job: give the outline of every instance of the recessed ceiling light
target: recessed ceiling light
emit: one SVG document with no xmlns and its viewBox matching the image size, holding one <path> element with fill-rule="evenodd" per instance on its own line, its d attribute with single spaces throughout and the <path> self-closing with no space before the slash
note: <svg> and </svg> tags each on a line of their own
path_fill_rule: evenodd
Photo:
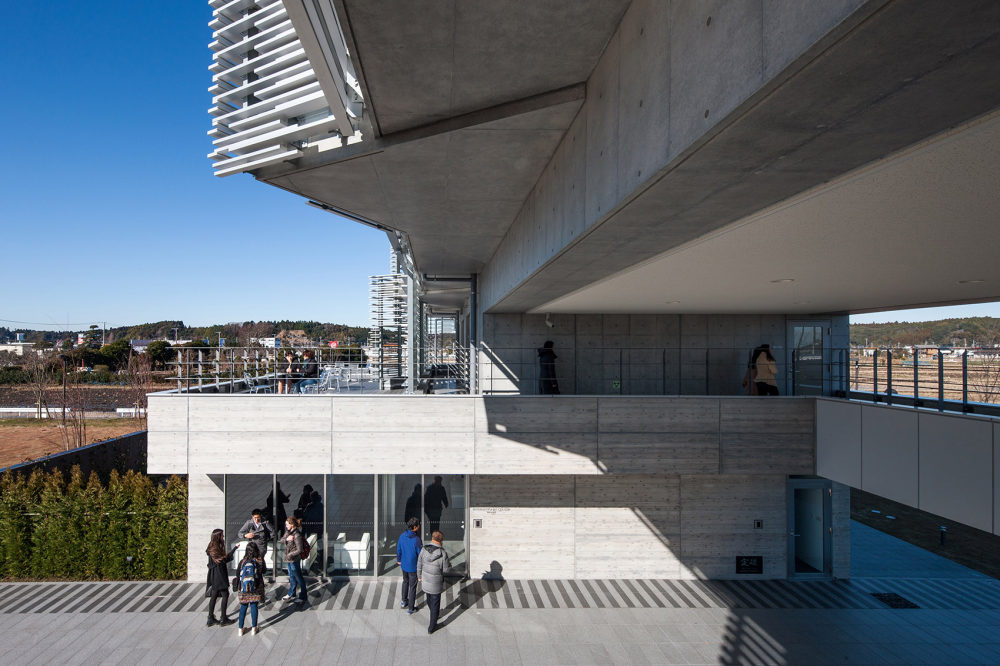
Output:
<svg viewBox="0 0 1000 666">
<path fill-rule="evenodd" d="M 967 280 L 960 280 L 959 279 L 958 284 L 981 284 L 985 282 L 985 280 L 981 279 L 969 279 Z"/>
<path fill-rule="evenodd" d="M 791 283 L 795 281 L 794 279 L 790 278 L 784 278 L 780 279 L 776 279 L 769 281 L 772 283 Z"/>
<path fill-rule="evenodd" d="M 669 305 L 674 304 L 678 304 L 681 302 L 678 300 L 672 300 L 668 301 L 665 301 L 665 304 Z"/>
</svg>

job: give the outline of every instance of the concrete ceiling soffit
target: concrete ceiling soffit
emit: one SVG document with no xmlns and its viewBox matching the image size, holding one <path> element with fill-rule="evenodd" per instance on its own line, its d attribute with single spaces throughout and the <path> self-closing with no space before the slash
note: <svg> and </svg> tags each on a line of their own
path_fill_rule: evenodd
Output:
<svg viewBox="0 0 1000 666">
<path fill-rule="evenodd" d="M 335 0 L 346 33 L 351 33 L 352 54 L 362 74 L 367 99 L 381 133 L 388 134 L 563 87 L 588 78 L 631 0 L 575 0 L 571 2 L 523 2 L 507 0 L 462 0 L 458 2 L 413 2 L 409 0 Z"/>
<path fill-rule="evenodd" d="M 890 3 L 843 36 L 808 52 L 789 68 L 794 73 L 766 85 L 695 143 L 621 200 L 620 204 L 489 309 L 493 312 L 524 312 L 538 307 L 845 174 L 1000 107 L 1000 87 L 983 84 L 1000 79 L 1000 2 L 945 4 L 924 0 L 910 3 Z"/>
<path fill-rule="evenodd" d="M 311 165 L 294 164 L 257 173 L 259 179 L 367 220 L 408 233 L 416 260 L 425 271 L 476 272 L 484 264 L 514 219 L 583 103 L 584 85 L 580 85 L 429 126 L 310 156 Z"/>
</svg>

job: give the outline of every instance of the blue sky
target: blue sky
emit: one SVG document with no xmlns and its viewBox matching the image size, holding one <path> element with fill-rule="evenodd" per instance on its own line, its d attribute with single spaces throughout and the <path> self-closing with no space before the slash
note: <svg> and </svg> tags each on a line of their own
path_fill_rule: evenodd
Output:
<svg viewBox="0 0 1000 666">
<path fill-rule="evenodd" d="M 385 234 L 306 206 L 303 199 L 239 175 L 219 180 L 211 172 L 208 140 L 210 7 L 201 0 L 156 3 L 143 0 L 104 0 L 94 3 L 61 1 L 6 3 L 0 54 L 0 127 L 4 128 L 0 169 L 0 290 L 0 325 L 78 329 L 104 321 L 110 326 L 177 318 L 194 325 L 265 319 L 307 319 L 367 325 L 367 275 L 388 271 L 389 246 Z M 998 304 L 857 315 L 851 321 L 907 321 L 977 315 L 1000 316 Z"/>
<path fill-rule="evenodd" d="M 104 0 L 94 3 L 60 1 L 5 4 L 0 59 L 0 127 L 4 127 L 0 168 L 0 290 L 0 319 L 81 324 L 104 321 L 116 325 L 179 318 L 192 325 L 268 319 L 305 319 L 367 325 L 368 275 L 389 270 L 389 245 L 385 234 L 307 206 L 305 200 L 239 174 L 220 180 L 211 171 L 209 128 L 210 7 L 201 0 L 156 3 L 143 0 Z"/>
</svg>

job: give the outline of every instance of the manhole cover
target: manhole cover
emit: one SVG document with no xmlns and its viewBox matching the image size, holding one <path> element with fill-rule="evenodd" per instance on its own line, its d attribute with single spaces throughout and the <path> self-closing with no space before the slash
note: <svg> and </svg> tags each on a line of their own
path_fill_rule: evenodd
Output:
<svg viewBox="0 0 1000 666">
<path fill-rule="evenodd" d="M 889 607 L 895 609 L 918 609 L 920 607 L 907 599 L 895 593 L 882 593 L 876 592 L 871 595 Z"/>
</svg>

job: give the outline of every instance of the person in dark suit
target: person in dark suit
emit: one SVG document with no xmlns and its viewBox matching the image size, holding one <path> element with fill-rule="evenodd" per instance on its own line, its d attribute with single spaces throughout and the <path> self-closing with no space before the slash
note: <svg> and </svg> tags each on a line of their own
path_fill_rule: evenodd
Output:
<svg viewBox="0 0 1000 666">
<path fill-rule="evenodd" d="M 268 544 L 271 540 L 274 533 L 274 528 L 268 521 L 264 520 L 261 509 L 254 509 L 251 513 L 251 518 L 245 522 L 239 531 L 239 534 L 257 545 L 261 559 L 262 561 L 267 551 Z"/>
<path fill-rule="evenodd" d="M 424 497 L 424 510 L 428 518 L 428 523 L 430 532 L 434 532 L 439 531 L 442 512 L 449 505 L 446 491 L 442 484 L 442 476 L 435 476 L 432 484 L 427 487 Z"/>
<path fill-rule="evenodd" d="M 418 521 L 420 520 L 421 498 L 421 484 L 416 484 L 416 485 L 412 493 L 406 500 L 403 520 L 407 524 L 412 517 Z"/>
</svg>

